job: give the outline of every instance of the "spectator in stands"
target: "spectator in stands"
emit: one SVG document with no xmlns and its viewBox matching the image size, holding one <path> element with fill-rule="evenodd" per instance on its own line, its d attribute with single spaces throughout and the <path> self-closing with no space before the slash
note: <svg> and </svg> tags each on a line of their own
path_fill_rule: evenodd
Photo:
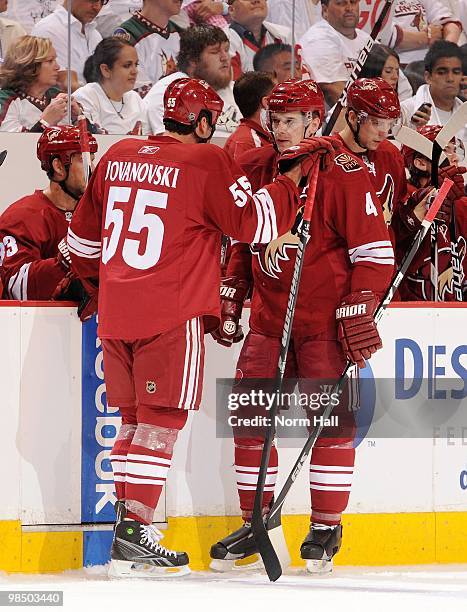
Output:
<svg viewBox="0 0 467 612">
<path fill-rule="evenodd" d="M 224 111 L 217 121 L 216 128 L 230 132 L 234 131 L 239 124 L 240 113 L 234 101 L 231 65 L 231 59 L 229 53 L 229 41 L 225 32 L 218 27 L 206 25 L 200 25 L 189 28 L 180 34 L 180 51 L 177 58 L 178 71 L 158 81 L 152 88 L 144 100 L 147 107 L 150 127 L 153 134 L 162 134 L 165 130 L 163 122 L 163 98 L 165 90 L 170 83 L 177 79 L 189 76 L 204 80 L 215 89 L 224 102 Z"/>
<path fill-rule="evenodd" d="M 243 116 L 237 129 L 229 137 L 223 147 L 236 159 L 244 152 L 253 148 L 260 147 L 271 142 L 269 133 L 265 127 L 266 123 L 265 115 L 267 108 L 267 98 L 276 83 L 269 73 L 261 72 L 246 72 L 234 83 L 233 92 L 235 101 Z"/>
<path fill-rule="evenodd" d="M 139 75 L 136 87 L 142 97 L 147 93 L 153 84 L 163 77 L 176 71 L 176 59 L 180 46 L 180 36 L 181 28 L 174 23 L 170 18 L 180 13 L 181 4 L 180 0 L 143 0 L 143 9 L 137 12 L 129 19 L 116 29 L 114 35 L 120 37 L 134 45 L 139 59 Z"/>
<path fill-rule="evenodd" d="M 0 61 L 4 58 L 12 42 L 18 38 L 26 34 L 26 32 L 22 25 L 16 21 L 0 16 Z M 8 4 L 8 0 L 0 0 L 0 13 L 4 13 L 6 11 Z"/>
<path fill-rule="evenodd" d="M 359 0 L 322 0 L 323 19 L 312 26 L 299 41 L 303 60 L 313 79 L 317 81 L 325 96 L 327 102 L 331 107 L 336 103 L 350 74 L 352 66 L 360 51 L 368 41 L 370 35 L 357 28 L 360 15 Z"/>
<path fill-rule="evenodd" d="M 60 67 L 62 84 L 65 89 L 66 77 L 66 71 L 68 67 L 68 6 L 71 1 L 71 54 L 72 90 L 77 89 L 81 83 L 84 83 L 83 69 L 85 60 L 91 55 L 102 38 L 96 28 L 96 23 L 95 19 L 102 7 L 106 4 L 108 0 L 64 0 L 63 6 L 59 6 L 49 15 L 37 23 L 32 30 L 32 35 L 48 38 L 52 41 L 57 53 L 57 59 Z"/>
<path fill-rule="evenodd" d="M 424 74 L 425 68 L 425 63 L 422 59 L 422 61 L 411 62 L 404 68 L 403 72 L 407 78 L 412 88 L 412 95 L 415 95 L 419 88 L 421 86 L 425 84 Z"/>
<path fill-rule="evenodd" d="M 444 41 L 437 41 L 430 48 L 425 58 L 425 78 L 426 84 L 421 86 L 415 95 L 402 103 L 402 115 L 404 123 L 413 127 L 418 128 L 424 125 L 445 125 L 453 113 L 462 103 L 459 97 L 461 80 L 463 76 L 462 65 L 462 52 L 456 44 Z M 456 135 L 467 145 L 467 129 Z M 424 107 L 427 103 L 431 107 Z"/>
<path fill-rule="evenodd" d="M 27 33 L 31 33 L 31 30 L 38 21 L 52 13 L 56 7 L 62 4 L 62 0 L 8 0 L 8 10 L 4 16 L 21 24 L 25 29 Z"/>
<path fill-rule="evenodd" d="M 398 54 L 392 49 L 384 45 L 375 44 L 372 48 L 370 53 L 359 75 L 362 78 L 368 78 L 381 77 L 393 87 L 398 93 L 400 100 L 404 100 L 412 96 L 413 92 L 410 83 L 404 74 L 400 69 L 400 63 Z"/>
<path fill-rule="evenodd" d="M 313 24 L 322 19 L 321 10 L 321 4 L 320 0 L 296 0 L 295 5 L 295 40 L 299 40 Z M 268 0 L 268 18 L 271 22 L 280 24 L 286 26 L 292 30 L 293 4 L 291 0 Z"/>
<path fill-rule="evenodd" d="M 227 2 L 220 0 L 183 0 L 182 8 L 187 14 L 191 25 L 201 24 L 204 23 L 217 26 L 225 29 L 229 23 L 227 19 L 229 13 L 228 4 Z"/>
<path fill-rule="evenodd" d="M 0 67 L 0 131 L 15 132 L 42 132 L 46 126 L 59 124 L 65 118 L 67 111 L 67 94 L 59 92 L 57 85 L 59 78 L 59 68 L 55 50 L 50 40 L 27 35 L 18 39 L 10 49 Z M 75 121 L 80 112 L 77 102 L 72 101 L 72 117 Z"/>
<path fill-rule="evenodd" d="M 464 102 L 467 97 L 467 44 L 465 44 L 460 47 L 462 55 L 463 77 L 461 81 L 461 90 L 459 96 Z"/>
<path fill-rule="evenodd" d="M 291 34 L 290 29 L 282 25 L 272 23 L 265 21 L 268 9 L 267 0 L 228 0 L 231 23 L 227 31 L 230 42 L 230 51 L 232 58 L 233 75 L 234 81 L 244 72 L 253 70 L 253 57 L 258 50 L 266 45 L 276 42 L 291 43 Z"/>
<path fill-rule="evenodd" d="M 411 62 L 423 59 L 430 45 L 437 40 L 444 40 L 457 43 L 462 29 L 461 23 L 454 16 L 451 10 L 440 0 L 397 0 L 393 20 L 393 28 L 388 44 L 399 52 L 402 67 Z"/>
<path fill-rule="evenodd" d="M 143 0 L 109 0 L 99 13 L 96 18 L 97 29 L 103 38 L 112 36 L 116 28 L 131 17 L 133 13 L 142 9 L 143 5 Z"/>
<path fill-rule="evenodd" d="M 41 136 L 38 143 L 37 153 L 42 169 L 46 172 L 50 182 L 44 191 L 38 190 L 10 205 L 0 216 L 0 243 L 4 247 L 0 251 L 0 273 L 3 283 L 3 298 L 22 300 L 50 300 L 67 286 L 69 292 L 68 299 L 72 298 L 71 292 L 78 288 L 76 281 L 73 290 L 70 284 L 71 278 L 70 267 L 71 261 L 66 240 L 68 229 L 75 207 L 85 188 L 79 129 L 68 126 L 48 128 Z M 91 136 L 90 145 L 92 156 L 97 150 L 97 143 Z M 80 299 L 85 296 L 81 294 L 73 297 Z"/>
<path fill-rule="evenodd" d="M 138 72 L 138 56 L 132 44 L 115 37 L 103 39 L 98 45 L 94 53 L 86 62 L 84 73 L 88 83 L 76 91 L 73 97 L 81 105 L 88 120 L 95 125 L 99 133 L 116 134 L 149 134 L 149 128 L 147 120 L 147 111 L 143 101 L 134 88 Z"/>
<path fill-rule="evenodd" d="M 293 77 L 299 78 L 301 75 L 299 62 L 295 61 L 294 72 L 291 76 L 292 58 L 292 45 L 281 43 L 272 43 L 261 48 L 255 55 L 253 59 L 253 67 L 255 71 L 269 72 L 278 84 Z"/>
</svg>

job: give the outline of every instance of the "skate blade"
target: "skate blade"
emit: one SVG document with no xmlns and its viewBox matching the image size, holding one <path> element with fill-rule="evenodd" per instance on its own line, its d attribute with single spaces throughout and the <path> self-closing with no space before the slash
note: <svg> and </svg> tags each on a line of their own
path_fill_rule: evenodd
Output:
<svg viewBox="0 0 467 612">
<path fill-rule="evenodd" d="M 306 569 L 307 573 L 315 575 L 323 575 L 331 573 L 333 569 L 333 561 L 324 560 L 316 560 L 306 559 Z"/>
<path fill-rule="evenodd" d="M 222 573 L 233 571 L 241 571 L 264 570 L 264 565 L 259 555 L 252 555 L 244 559 L 211 559 L 210 567 L 211 571 Z M 247 561 L 251 558 L 250 562 Z"/>
<path fill-rule="evenodd" d="M 188 565 L 176 567 L 163 567 L 129 561 L 119 560 L 111 560 L 108 576 L 111 579 L 144 578 L 154 579 L 173 578 L 189 575 L 191 571 Z"/>
</svg>

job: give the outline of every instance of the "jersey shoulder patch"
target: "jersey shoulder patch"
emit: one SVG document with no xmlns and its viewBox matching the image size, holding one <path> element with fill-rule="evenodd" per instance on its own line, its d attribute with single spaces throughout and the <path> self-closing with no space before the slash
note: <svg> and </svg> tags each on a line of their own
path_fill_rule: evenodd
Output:
<svg viewBox="0 0 467 612">
<path fill-rule="evenodd" d="M 344 152 L 339 154 L 335 158 L 335 163 L 343 169 L 347 173 L 355 172 L 363 169 L 360 164 L 357 159 L 348 153 Z"/>
</svg>

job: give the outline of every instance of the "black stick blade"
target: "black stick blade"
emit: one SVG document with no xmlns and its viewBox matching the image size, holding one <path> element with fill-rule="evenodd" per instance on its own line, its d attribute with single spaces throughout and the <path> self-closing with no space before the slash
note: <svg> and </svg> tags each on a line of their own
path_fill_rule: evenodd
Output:
<svg viewBox="0 0 467 612">
<path fill-rule="evenodd" d="M 3 150 L 5 151 L 0 152 L 0 166 L 2 165 L 5 160 L 7 156 L 7 150 Z"/>
</svg>

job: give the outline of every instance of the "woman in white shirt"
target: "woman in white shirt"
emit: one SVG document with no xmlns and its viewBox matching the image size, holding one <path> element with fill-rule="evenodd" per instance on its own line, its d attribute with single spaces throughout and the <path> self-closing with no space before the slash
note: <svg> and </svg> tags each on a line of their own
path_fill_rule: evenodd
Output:
<svg viewBox="0 0 467 612">
<path fill-rule="evenodd" d="M 150 133 L 147 117 L 147 111 L 140 96 L 133 90 L 138 72 L 138 59 L 137 52 L 131 44 L 119 38 L 111 37 L 103 40 L 98 44 L 93 55 L 86 61 L 84 72 L 87 84 L 74 92 L 73 97 L 81 106 L 87 119 L 96 126 L 99 132 L 105 134 L 146 134 Z"/>
</svg>

